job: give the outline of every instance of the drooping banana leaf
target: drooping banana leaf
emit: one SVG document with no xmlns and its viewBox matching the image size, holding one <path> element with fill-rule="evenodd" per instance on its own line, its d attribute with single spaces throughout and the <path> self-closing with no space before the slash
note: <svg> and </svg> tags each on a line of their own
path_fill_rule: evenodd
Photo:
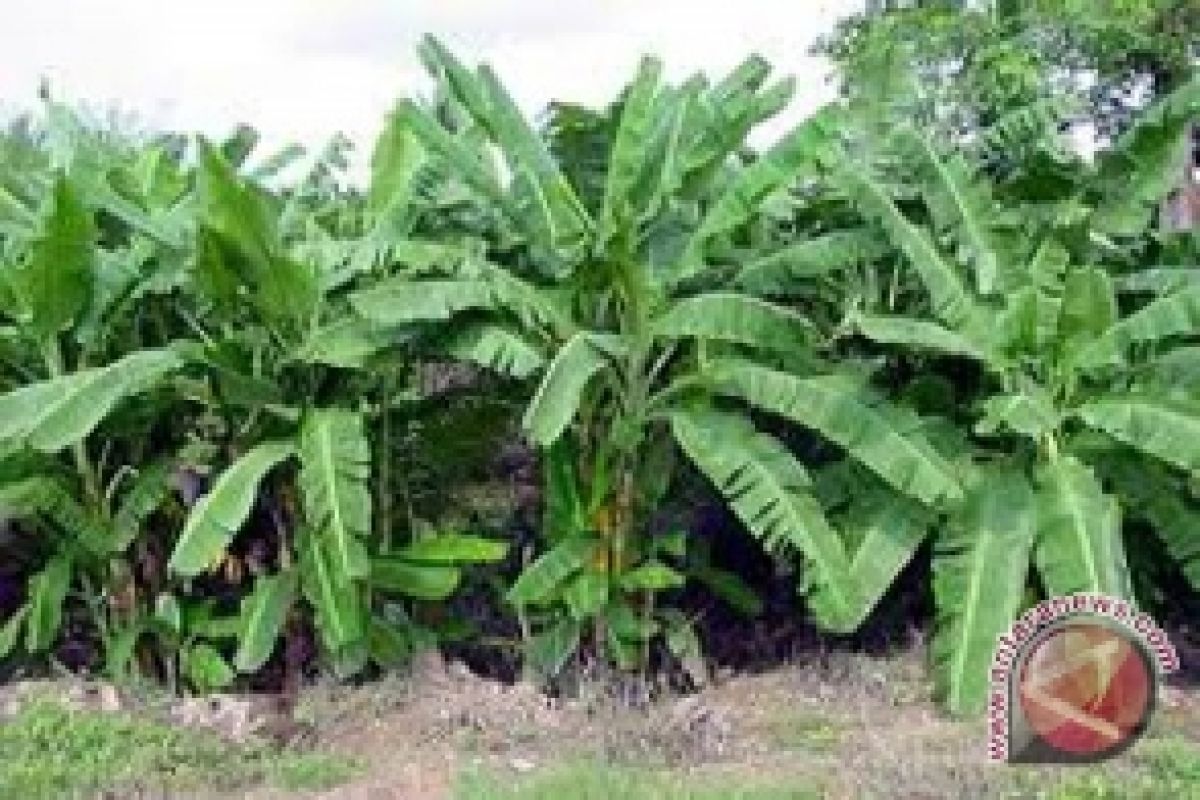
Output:
<svg viewBox="0 0 1200 800">
<path fill-rule="evenodd" d="M 424 563 L 394 555 L 382 555 L 371 559 L 371 584 L 373 589 L 396 593 L 424 600 L 443 600 L 452 594 L 458 587 L 461 577 L 461 571 L 456 565 Z"/>
<path fill-rule="evenodd" d="M 1193 333 L 1200 329 L 1200 285 L 1189 285 L 1153 300 L 1131 314 L 1117 321 L 1093 340 L 1080 348 L 1074 355 L 1073 362 L 1081 367 L 1102 366 L 1122 362 L 1130 346 L 1135 344 L 1160 342 L 1169 338 Z"/>
<path fill-rule="evenodd" d="M 295 350 L 295 358 L 303 362 L 321 364 L 344 369 L 363 369 L 373 357 L 412 338 L 412 333 L 402 328 L 378 324 L 370 320 L 353 316 L 346 316 L 311 331 L 305 342 Z"/>
<path fill-rule="evenodd" d="M 592 557 L 600 543 L 597 538 L 585 534 L 571 537 L 560 542 L 526 567 L 510 588 L 506 596 L 508 602 L 517 606 L 545 603 L 552 594 L 570 577 L 579 571 Z"/>
<path fill-rule="evenodd" d="M 373 588 L 395 592 L 425 600 L 440 600 L 450 595 L 458 587 L 461 576 L 460 566 L 471 564 L 496 562 L 504 558 L 508 550 L 507 543 L 466 534 L 446 533 L 434 536 L 421 538 L 398 550 L 374 557 L 371 561 L 371 584 Z"/>
<path fill-rule="evenodd" d="M 716 392 L 741 398 L 751 405 L 779 415 L 815 430 L 847 450 L 851 457 L 861 462 L 898 490 L 928 504 L 957 499 L 962 494 L 949 466 L 916 432 L 902 432 L 874 407 L 859 385 L 842 375 L 801 378 L 742 360 L 718 359 L 705 372 Z"/>
<path fill-rule="evenodd" d="M 1188 267 L 1160 266 L 1144 268 L 1114 277 L 1114 284 L 1119 291 L 1127 293 L 1145 293 L 1157 296 L 1170 294 L 1200 282 L 1200 269 Z"/>
<path fill-rule="evenodd" d="M 863 228 L 834 231 L 790 245 L 771 253 L 755 257 L 742 267 L 732 282 L 735 287 L 760 295 L 785 296 L 796 293 L 804 288 L 811 279 L 872 262 L 885 254 L 888 248 L 882 238 L 873 230 Z"/>
<path fill-rule="evenodd" d="M 1200 589 L 1200 536 L 1196 536 L 1199 509 L 1185 486 L 1188 479 L 1161 463 L 1150 462 L 1131 451 L 1115 450 L 1100 442 L 1105 448 L 1104 455 L 1096 460 L 1097 468 L 1118 496 L 1127 517 L 1145 522 L 1160 540 L 1186 580 L 1194 587 Z"/>
<path fill-rule="evenodd" d="M 462 361 L 474 363 L 500 374 L 520 379 L 533 375 L 545 366 L 545 360 L 539 348 L 505 325 L 479 324 L 466 327 L 453 335 L 445 342 L 444 347 L 447 353 Z"/>
<path fill-rule="evenodd" d="M 123 551 L 126 546 L 121 533 L 105 518 L 79 500 L 74 489 L 59 479 L 40 474 L 0 486 L 0 514 L 7 518 L 40 519 L 50 524 L 71 542 L 80 546 L 91 555 L 105 557 Z"/>
<path fill-rule="evenodd" d="M 324 409 L 311 412 L 302 426 L 298 451 L 301 466 L 299 483 L 303 496 L 306 520 L 312 534 L 325 540 L 335 568 L 350 579 L 366 578 L 369 571 L 365 541 L 371 533 L 371 499 L 368 485 L 371 467 L 371 454 L 361 414 L 341 409 Z"/>
<path fill-rule="evenodd" d="M 652 323 L 655 333 L 665 337 L 690 337 L 740 343 L 762 349 L 787 351 L 801 348 L 815 339 L 816 334 L 812 323 L 802 315 L 788 308 L 744 295 L 726 292 L 712 292 L 695 296 L 676 302 Z"/>
<path fill-rule="evenodd" d="M 459 533 L 442 533 L 438 535 L 420 538 L 396 552 L 396 556 L 418 563 L 454 565 L 496 562 L 502 560 L 508 553 L 509 543 L 479 536 Z"/>
<path fill-rule="evenodd" d="M 1131 513 L 1146 520 L 1162 542 L 1171 558 L 1175 561 L 1184 577 L 1195 591 L 1200 591 L 1200 522 L 1200 510 L 1181 496 L 1178 485 L 1156 470 L 1147 471 L 1144 464 L 1139 464 L 1132 479 L 1122 487 L 1122 498 L 1131 500 Z"/>
<path fill-rule="evenodd" d="M 683 175 L 683 192 L 686 196 L 712 179 L 744 143 L 747 136 L 754 126 L 778 113 L 795 93 L 795 81 L 789 77 L 767 85 L 771 67 L 760 55 L 749 56 L 709 90 L 699 92 L 697 100 L 689 106 L 689 116 L 681 145 L 679 158 Z"/>
<path fill-rule="evenodd" d="M 300 578 L 302 591 L 314 610 L 317 627 L 328 652 L 336 655 L 350 652 L 364 640 L 367 626 L 360 586 L 336 568 L 334 560 L 322 538 L 305 532 L 300 539 Z"/>
<path fill-rule="evenodd" d="M 570 339 L 560 350 L 545 372 L 543 379 L 524 415 L 523 426 L 534 442 L 547 447 L 557 439 L 577 413 L 582 394 L 592 377 L 607 365 L 607 356 L 598 348 L 589 334 L 580 332 Z"/>
<path fill-rule="evenodd" d="M 253 673 L 260 669 L 269 658 L 282 631 L 292 602 L 295 589 L 295 578 L 293 573 L 259 576 L 255 581 L 254 589 L 242 602 L 240 621 L 239 644 L 234 663 L 240 673 Z"/>
<path fill-rule="evenodd" d="M 21 606 L 8 617 L 0 628 L 0 659 L 9 657 L 16 648 L 19 642 L 24 623 L 30 612 L 30 606 L 26 604 Z"/>
<path fill-rule="evenodd" d="M 498 146 L 506 160 L 512 176 L 517 215 L 536 242 L 555 250 L 576 248 L 592 223 L 586 211 L 538 134 L 527 121 L 490 67 L 483 65 L 473 74 L 463 67 L 445 47 L 432 36 L 426 36 L 421 45 L 421 53 L 427 64 L 442 72 L 453 95 Z"/>
<path fill-rule="evenodd" d="M 683 451 L 713 483 L 748 530 L 770 550 L 793 549 L 803 553 L 811 567 L 805 586 L 809 604 L 822 624 L 834 631 L 851 632 L 862 604 L 850 572 L 850 565 L 841 539 L 830 526 L 812 494 L 809 477 L 798 461 L 778 441 L 757 431 L 752 424 L 739 416 L 713 411 L 675 411 L 671 417 L 672 430 Z"/>
<path fill-rule="evenodd" d="M 482 276 L 466 279 L 444 280 L 414 280 L 404 276 L 385 280 L 370 288 L 350 295 L 350 302 L 357 313 L 379 325 L 396 326 L 419 322 L 441 322 L 463 311 L 507 311 L 518 317 L 524 324 L 543 326 L 558 333 L 569 331 L 571 325 L 550 295 L 500 269 L 490 269 Z"/>
<path fill-rule="evenodd" d="M 294 445 L 286 440 L 261 443 L 241 457 L 219 477 L 210 492 L 201 498 L 191 510 L 169 562 L 170 569 L 181 575 L 194 576 L 216 565 L 235 534 L 245 522 L 257 497 L 260 483 L 268 471 L 294 454 Z"/>
<path fill-rule="evenodd" d="M 1200 80 L 1194 76 L 1141 112 L 1111 146 L 1099 154 L 1095 180 L 1101 199 L 1091 222 L 1093 228 L 1111 234 L 1135 235 L 1144 231 L 1162 200 L 1175 187 L 1187 160 L 1188 135 L 1200 110 Z"/>
<path fill-rule="evenodd" d="M 901 345 L 950 355 L 967 357 L 984 364 L 990 364 L 992 360 L 984 348 L 966 336 L 931 322 L 906 317 L 859 314 L 853 317 L 853 324 L 864 336 L 879 343 Z"/>
<path fill-rule="evenodd" d="M 665 88 L 656 96 L 658 125 L 646 147 L 646 154 L 641 178 L 632 191 L 639 203 L 638 222 L 645 223 L 654 219 L 680 191 L 685 175 L 685 140 L 689 123 L 694 117 L 695 108 L 702 88 L 699 81 L 692 79 L 678 89 Z"/>
<path fill-rule="evenodd" d="M 541 232 L 551 249 L 570 251 L 577 247 L 592 225 L 592 221 L 539 135 L 525 118 L 498 78 L 488 65 L 479 68 L 479 79 L 489 104 L 494 126 L 494 135 L 509 162 L 516 185 L 527 187 L 532 196 L 523 205 L 528 216 L 536 220 L 530 227 Z"/>
<path fill-rule="evenodd" d="M 1085 423 L 1108 434 L 1142 452 L 1193 473 L 1200 469 L 1200 409 L 1191 404 L 1150 395 L 1130 394 L 1104 396 L 1080 406 L 1075 412 Z"/>
<path fill-rule="evenodd" d="M 50 649 L 58 635 L 62 620 L 64 604 L 72 576 L 72 563 L 70 557 L 59 555 L 52 558 L 44 568 L 29 580 L 29 611 L 26 623 L 26 647 L 29 653 L 40 653 Z"/>
<path fill-rule="evenodd" d="M 176 353 L 166 349 L 135 352 L 104 367 L 88 369 L 43 381 L 28 384 L 0 397 L 0 452 L 26 447 L 45 453 L 56 453 L 80 441 L 89 434 L 123 401 L 152 388 L 167 376 L 182 366 L 183 362 Z"/>
<path fill-rule="evenodd" d="M 200 139 L 198 143 L 199 166 L 198 179 L 199 215 L 209 229 L 229 245 L 230 249 L 243 259 L 260 269 L 278 253 L 278 232 L 275 219 L 267 203 L 265 195 L 241 179 L 228 158 L 206 140 Z"/>
<path fill-rule="evenodd" d="M 987 468 L 968 489 L 963 506 L 935 541 L 933 590 L 937 610 L 932 648 L 938 695 L 952 713 L 972 714 L 983 710 L 989 685 L 989 670 L 999 637 L 1016 617 L 1027 580 L 1031 548 L 1034 541 L 1037 517 L 1034 493 L 1023 473 L 1014 467 Z"/>
<path fill-rule="evenodd" d="M 1088 592 L 1128 598 L 1133 598 L 1120 529 L 1121 516 L 1117 499 L 1105 493 L 1093 470 L 1072 456 L 1062 455 L 1040 467 L 1037 477 L 1038 531 L 1035 557 L 1037 566 L 1047 591 L 1054 595 Z"/>
<path fill-rule="evenodd" d="M 142 534 L 144 522 L 168 499 L 172 491 L 169 465 L 165 462 L 157 462 L 148 465 L 137 472 L 129 489 L 125 494 L 115 512 L 112 526 L 115 536 L 112 546 L 115 551 L 123 551 Z"/>
<path fill-rule="evenodd" d="M 850 575 L 857 589 L 859 605 L 854 614 L 848 621 L 850 630 L 858 629 L 877 606 L 903 569 L 911 560 L 930 530 L 930 519 L 927 512 L 911 500 L 900 495 L 891 494 L 886 497 L 853 509 L 849 515 L 837 522 L 857 544 L 850 565 Z"/>
<path fill-rule="evenodd" d="M 476 280 L 413 280 L 405 278 L 396 278 L 352 295 L 350 299 L 355 311 L 373 322 L 384 325 L 398 325 L 416 322 L 447 320 L 454 314 L 471 309 L 491 309 L 492 295 L 486 283 Z"/>
<path fill-rule="evenodd" d="M 582 626 L 579 621 L 569 617 L 564 617 L 529 639 L 525 649 L 525 659 L 530 668 L 538 674 L 548 676 L 556 675 L 565 665 L 578 648 L 582 631 Z"/>
</svg>

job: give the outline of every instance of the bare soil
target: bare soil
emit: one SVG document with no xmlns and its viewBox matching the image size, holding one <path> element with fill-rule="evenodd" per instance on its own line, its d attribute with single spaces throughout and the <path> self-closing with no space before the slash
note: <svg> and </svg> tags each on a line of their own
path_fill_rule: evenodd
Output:
<svg viewBox="0 0 1200 800">
<path fill-rule="evenodd" d="M 933 704 L 922 655 L 913 652 L 882 658 L 842 654 L 758 674 L 728 676 L 698 693 L 636 704 L 588 683 L 571 699 L 550 699 L 526 684 L 510 685 L 477 677 L 460 665 L 428 660 L 411 674 L 359 687 L 321 686 L 308 690 L 292 713 L 311 735 L 307 744 L 358 760 L 365 769 L 359 779 L 333 790 L 302 796 L 372 800 L 452 798 L 463 774 L 482 775 L 504 787 L 573 760 L 645 767 L 686 776 L 690 784 L 773 785 L 785 797 L 789 786 L 829 798 L 1031 798 L 1061 779 L 1066 768 L 1014 768 L 987 764 L 984 723 L 949 720 Z M 1165 688 L 1164 699 L 1150 736 L 1182 737 L 1200 749 L 1200 693 L 1194 688 Z M 1110 774 L 1133 768 L 1122 758 L 1102 768 Z M 263 790 L 252 797 L 263 800 L 299 795 Z"/>
</svg>

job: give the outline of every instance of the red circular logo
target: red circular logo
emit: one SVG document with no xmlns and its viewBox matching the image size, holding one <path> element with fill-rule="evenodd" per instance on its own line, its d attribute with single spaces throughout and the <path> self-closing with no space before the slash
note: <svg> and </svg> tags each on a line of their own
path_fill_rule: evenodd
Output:
<svg viewBox="0 0 1200 800">
<path fill-rule="evenodd" d="M 1073 622 L 1052 630 L 1031 648 L 1020 672 L 1019 694 L 1022 710 L 1030 729 L 1047 745 L 1060 752 L 1083 756 L 1096 755 L 1119 748 L 1141 732 L 1152 710 L 1154 682 L 1151 665 L 1144 651 L 1131 637 L 1112 626 L 1096 622 Z"/>
</svg>

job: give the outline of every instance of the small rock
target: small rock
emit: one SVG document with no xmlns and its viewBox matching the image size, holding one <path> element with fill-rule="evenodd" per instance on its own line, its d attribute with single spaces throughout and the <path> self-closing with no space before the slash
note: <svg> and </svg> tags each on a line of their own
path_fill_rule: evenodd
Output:
<svg viewBox="0 0 1200 800">
<path fill-rule="evenodd" d="M 1170 709 L 1175 709 L 1184 707 L 1188 704 L 1185 693 L 1177 687 L 1169 686 L 1164 686 L 1160 688 L 1160 701 L 1163 708 Z"/>
<path fill-rule="evenodd" d="M 682 659 L 681 666 L 684 671 L 697 689 L 703 689 L 709 684 L 710 674 L 709 668 L 704 658 L 696 655 L 689 655 Z"/>
<path fill-rule="evenodd" d="M 100 694 L 100 706 L 103 711 L 114 712 L 120 710 L 123 706 L 123 701 L 116 687 L 110 684 L 105 684 L 101 687 Z"/>
<path fill-rule="evenodd" d="M 5 717 L 11 717 L 20 714 L 32 698 L 38 694 L 38 683 L 29 681 L 20 681 L 4 687 L 2 706 L 0 713 Z"/>
<path fill-rule="evenodd" d="M 519 757 L 515 757 L 509 760 L 509 763 L 512 769 L 517 772 L 522 774 L 530 772 L 536 768 L 536 764 L 531 760 Z"/>
<path fill-rule="evenodd" d="M 279 738 L 282 732 L 290 730 L 291 718 L 278 697 L 269 695 L 247 696 L 214 694 L 206 697 L 184 698 L 170 710 L 170 718 L 178 724 L 211 730 L 231 741 L 244 742 L 254 738 Z"/>
<path fill-rule="evenodd" d="M 466 664 L 460 661 L 453 661 L 444 669 L 450 678 L 460 683 L 465 683 L 473 678 L 474 674 Z"/>
<path fill-rule="evenodd" d="M 107 683 L 80 683 L 72 686 L 66 693 L 64 699 L 69 707 L 76 710 L 114 713 L 122 710 L 123 704 L 119 693 L 114 685 Z"/>
</svg>

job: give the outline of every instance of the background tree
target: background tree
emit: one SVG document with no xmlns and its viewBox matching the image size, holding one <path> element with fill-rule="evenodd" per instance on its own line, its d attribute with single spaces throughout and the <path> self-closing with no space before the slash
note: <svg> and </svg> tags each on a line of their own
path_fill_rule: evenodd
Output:
<svg viewBox="0 0 1200 800">
<path fill-rule="evenodd" d="M 872 108 L 877 115 L 899 112 L 956 140 L 971 138 L 1015 113 L 1039 109 L 1043 112 L 1040 130 L 1049 134 L 1064 122 L 1089 123 L 1103 140 L 1121 134 L 1139 109 L 1183 85 L 1200 54 L 1200 7 L 1188 0 L 1122 0 L 1118 2 L 1089 2 L 1085 0 L 995 0 L 977 3 L 936 1 L 872 4 L 864 13 L 844 19 L 817 47 L 837 64 L 844 96 Z"/>
</svg>

